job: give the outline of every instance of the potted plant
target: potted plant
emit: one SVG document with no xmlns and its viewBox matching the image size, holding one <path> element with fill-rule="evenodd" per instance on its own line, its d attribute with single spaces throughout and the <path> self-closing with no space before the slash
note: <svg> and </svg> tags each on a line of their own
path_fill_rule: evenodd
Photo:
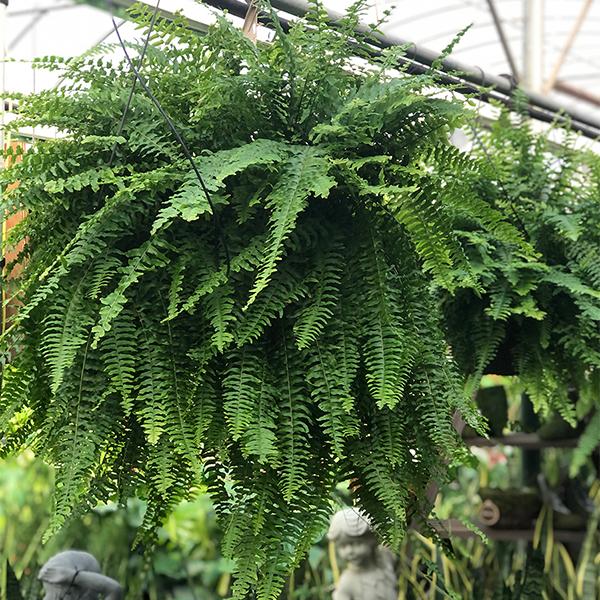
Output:
<svg viewBox="0 0 600 600">
<path fill-rule="evenodd" d="M 599 198 L 600 162 L 593 152 L 576 149 L 576 138 L 564 131 L 560 143 L 551 140 L 561 132 L 535 133 L 530 120 L 504 110 L 489 130 L 474 131 L 472 157 L 481 163 L 480 176 L 475 183 L 480 197 L 505 214 L 507 219 L 522 232 L 534 251 L 526 255 L 516 246 L 500 242 L 467 219 L 456 229 L 472 268 L 477 272 L 480 288 L 463 289 L 454 294 L 442 293 L 446 327 L 456 360 L 476 387 L 483 372 L 517 375 L 537 411 L 546 416 L 556 412 L 574 427 L 578 419 L 588 421 L 570 467 L 574 475 L 600 441 L 600 334 L 598 326 L 600 315 L 600 204 Z"/>
<path fill-rule="evenodd" d="M 393 546 L 399 543 L 410 520 L 427 514 L 430 507 L 425 492 L 432 479 L 442 480 L 466 452 L 451 423 L 456 410 L 476 429 L 482 426 L 449 350 L 432 284 L 452 293 L 465 288 L 483 289 L 475 245 L 477 238 L 510 249 L 530 265 L 537 255 L 522 230 L 502 212 L 486 162 L 459 151 L 449 143 L 450 132 L 473 116 L 435 78 L 435 68 L 419 77 L 397 72 L 398 50 L 372 57 L 367 41 L 354 34 L 364 2 L 359 2 L 333 27 L 320 7 L 285 33 L 273 18 L 276 35 L 272 43 L 254 45 L 223 18 L 202 38 L 189 32 L 182 22 L 156 21 L 148 9 L 138 8 L 137 22 L 148 30 L 147 45 L 139 45 L 139 87 L 128 104 L 133 79 L 128 59 L 117 65 L 93 55 L 71 60 L 45 58 L 36 67 L 62 70 L 66 83 L 57 89 L 19 98 L 19 118 L 9 126 L 46 125 L 59 129 L 61 137 L 38 144 L 1 175 L 4 212 L 28 211 L 8 243 L 27 240 L 17 259 L 20 310 L 3 335 L 5 357 L 1 405 L 5 452 L 27 445 L 56 466 L 56 508 L 49 535 L 73 515 L 98 501 L 140 494 L 149 499 L 142 535 L 146 539 L 176 503 L 202 484 L 210 492 L 225 531 L 223 550 L 237 561 L 233 597 L 277 598 L 285 578 L 324 527 L 331 511 L 330 494 L 339 481 L 353 480 L 353 496 L 370 515 L 379 534 Z"/>
</svg>

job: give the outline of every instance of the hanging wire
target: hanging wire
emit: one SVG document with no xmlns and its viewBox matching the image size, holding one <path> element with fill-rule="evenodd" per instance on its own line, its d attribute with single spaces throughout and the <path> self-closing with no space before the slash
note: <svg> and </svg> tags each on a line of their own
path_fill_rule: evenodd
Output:
<svg viewBox="0 0 600 600">
<path fill-rule="evenodd" d="M 230 253 L 223 232 L 219 216 L 216 211 L 209 191 L 197 167 L 187 144 L 170 117 L 164 109 L 142 76 L 138 67 L 136 67 L 130 56 L 125 43 L 121 35 L 114 16 L 114 5 L 113 0 L 107 0 L 114 30 L 127 62 L 135 77 L 130 95 L 132 98 L 137 80 L 140 84 L 168 126 L 182 150 L 185 157 L 191 166 L 209 205 L 216 234 L 224 250 L 226 262 L 226 275 L 230 275 Z M 160 0 L 158 0 L 154 10 L 151 24 L 153 25 L 158 14 Z M 126 106 L 121 122 L 124 125 L 129 106 Z M 150 32 L 145 40 L 149 41 Z M 139 67 L 143 65 L 140 60 Z"/>
<path fill-rule="evenodd" d="M 160 5 L 160 0 L 157 0 L 157 3 L 153 13 L 141 53 L 138 62 L 138 71 L 142 67 L 150 40 L 158 14 L 158 10 Z M 132 84 L 125 107 L 123 111 L 120 123 L 117 131 L 116 136 L 120 136 L 124 128 L 128 114 L 135 91 L 137 83 L 137 78 L 134 73 Z M 109 167 L 112 166 L 116 153 L 118 144 L 115 140 L 111 153 L 109 163 Z"/>
</svg>

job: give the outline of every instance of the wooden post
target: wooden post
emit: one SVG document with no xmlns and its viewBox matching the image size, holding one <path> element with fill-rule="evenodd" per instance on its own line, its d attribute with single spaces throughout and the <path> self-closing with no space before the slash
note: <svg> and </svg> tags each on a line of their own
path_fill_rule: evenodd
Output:
<svg viewBox="0 0 600 600">
<path fill-rule="evenodd" d="M 247 37 L 255 44 L 257 40 L 258 16 L 258 10 L 254 0 L 249 0 L 247 10 L 242 28 L 243 33 Z"/>
<path fill-rule="evenodd" d="M 6 277 L 6 265 L 16 259 L 19 253 L 24 247 L 25 241 L 22 240 L 13 247 L 7 248 L 7 236 L 10 230 L 23 220 L 26 215 L 26 211 L 19 211 L 7 217 L 1 214 L 2 222 L 1 238 L 2 240 L 2 257 L 3 261 L 2 274 L 2 333 L 4 333 L 8 322 L 18 309 L 19 302 L 13 298 L 16 291 L 11 288 L 10 280 L 20 273 L 22 268 L 20 265 L 12 270 L 10 278 Z M 13 149 L 14 152 L 21 148 L 24 152 L 26 147 L 24 142 L 16 141 L 12 141 L 6 146 Z M 7 167 L 15 161 L 20 161 L 22 157 L 14 155 L 8 158 L 4 166 Z M 7 190 L 13 189 L 17 184 L 13 184 Z"/>
</svg>

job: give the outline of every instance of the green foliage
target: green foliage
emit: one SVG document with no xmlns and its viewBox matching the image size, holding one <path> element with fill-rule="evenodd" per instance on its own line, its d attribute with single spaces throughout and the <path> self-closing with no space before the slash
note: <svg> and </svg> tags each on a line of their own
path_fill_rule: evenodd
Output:
<svg viewBox="0 0 600 600">
<path fill-rule="evenodd" d="M 600 313 L 600 206 L 598 194 L 600 179 L 600 161 L 596 155 L 575 148 L 573 138 L 567 134 L 560 145 L 550 140 L 550 134 L 535 133 L 529 120 L 503 111 L 489 131 L 473 131 L 472 157 L 480 162 L 480 170 L 472 170 L 472 179 L 479 198 L 501 212 L 521 231 L 531 251 L 500 241 L 495 233 L 486 233 L 467 216 L 456 222 L 457 235 L 472 268 L 477 273 L 479 289 L 464 289 L 453 295 L 443 294 L 447 331 L 455 357 L 461 368 L 471 379 L 471 386 L 477 385 L 483 372 L 517 375 L 537 411 L 545 415 L 556 410 L 573 425 L 578 419 L 590 422 L 572 462 L 572 473 L 576 472 L 600 441 L 598 410 L 600 406 L 600 338 L 598 324 Z"/>
<path fill-rule="evenodd" d="M 181 23 L 158 22 L 141 72 L 188 143 L 210 199 L 145 96 L 136 93 L 121 137 L 110 135 L 127 98 L 132 78 L 126 66 L 92 58 L 39 60 L 38 68 L 62 69 L 69 84 L 52 91 L 19 98 L 19 117 L 11 127 L 32 123 L 57 127 L 65 137 L 38 144 L 2 175 L 5 211 L 25 209 L 29 216 L 11 239 L 27 238 L 18 279 L 22 309 L 4 337 L 5 350 L 14 354 L 5 378 L 2 401 L 10 448 L 26 445 L 57 466 L 56 508 L 48 533 L 54 532 L 73 514 L 102 500 L 122 501 L 135 491 L 149 499 L 143 528 L 151 533 L 200 478 L 208 485 L 225 532 L 224 549 L 236 562 L 233 596 L 242 600 L 253 589 L 262 600 L 276 598 L 287 577 L 323 530 L 330 513 L 330 494 L 340 480 L 354 479 L 357 499 L 369 510 L 383 537 L 398 545 L 413 513 L 429 511 L 424 492 L 432 478 L 444 479 L 448 464 L 461 457 L 462 443 L 451 427 L 451 415 L 459 407 L 474 425 L 477 420 L 452 363 L 429 285 L 431 277 L 450 288 L 467 284 L 469 268 L 446 218 L 458 200 L 452 191 L 432 196 L 465 160 L 447 141 L 450 130 L 465 117 L 460 103 L 428 97 L 434 76 L 390 78 L 385 57 L 357 66 L 348 38 L 361 10 L 360 2 L 335 30 L 317 6 L 308 29 L 301 22 L 269 44 L 253 45 L 222 18 L 203 38 L 190 34 Z M 138 7 L 138 23 L 146 26 L 151 15 Z"/>
<path fill-rule="evenodd" d="M 534 347 L 517 344 L 520 372 L 537 406 L 552 406 L 572 416 L 561 396 L 571 375 L 591 390 L 598 345 L 597 213 L 593 185 L 600 170 L 593 159 L 579 169 L 579 154 L 565 151 L 560 170 L 548 168 L 546 147 L 523 128 L 500 127 L 485 143 L 495 145 L 495 166 L 483 155 L 461 153 L 448 142 L 450 132 L 470 118 L 460 100 L 446 99 L 432 73 L 410 77 L 390 71 L 395 53 L 371 59 L 363 40 L 350 36 L 364 3 L 358 2 L 334 29 L 319 8 L 285 34 L 280 29 L 272 43 L 255 46 L 222 18 L 201 38 L 189 32 L 182 22 L 158 22 L 141 73 L 187 142 L 210 195 L 210 200 L 147 96 L 135 94 L 121 137 L 111 135 L 128 97 L 132 79 L 126 64 L 90 57 L 39 60 L 35 67 L 62 70 L 67 84 L 54 90 L 19 98 L 19 116 L 9 127 L 48 125 L 65 136 L 35 146 L 1 175 L 4 213 L 26 210 L 28 215 L 6 243 L 26 240 L 15 275 L 23 307 L 3 338 L 6 365 L 1 404 L 7 452 L 26 445 L 57 466 L 57 501 L 49 532 L 55 531 L 74 513 L 103 499 L 122 501 L 135 491 L 149 499 L 143 528 L 151 533 L 201 477 L 209 489 L 225 532 L 224 549 L 236 562 L 233 596 L 241 600 L 252 590 L 260 600 L 274 598 L 326 523 L 330 510 L 330 494 L 338 482 L 352 479 L 355 499 L 369 512 L 382 537 L 397 548 L 411 519 L 430 510 L 424 493 L 432 479 L 444 480 L 450 463 L 461 461 L 465 451 L 450 422 L 455 409 L 476 428 L 479 421 L 452 360 L 453 353 L 467 372 L 480 373 L 498 352 L 508 320 L 517 319 Z M 444 292 L 453 345 L 450 352 L 431 283 Z M 453 315 L 469 326 L 469 341 L 460 338 Z M 581 196 L 568 195 L 576 179 L 587 183 Z M 137 23 L 146 27 L 152 15 L 138 7 Z M 468 352 L 474 345 L 478 353 L 469 364 Z"/>
</svg>

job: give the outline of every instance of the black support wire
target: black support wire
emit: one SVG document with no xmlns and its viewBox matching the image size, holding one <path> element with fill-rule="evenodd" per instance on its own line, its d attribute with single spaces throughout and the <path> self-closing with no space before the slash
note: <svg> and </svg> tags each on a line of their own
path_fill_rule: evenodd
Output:
<svg viewBox="0 0 600 600">
<path fill-rule="evenodd" d="M 139 56 L 137 68 L 139 72 L 141 70 L 146 54 L 151 36 L 154 29 L 155 23 L 157 18 L 160 5 L 160 0 L 157 0 L 157 3 L 152 15 L 151 21 L 148 28 L 140 56 Z M 121 135 L 123 131 L 136 88 L 137 80 L 137 74 L 134 73 L 131 87 L 128 96 L 116 134 L 117 137 Z M 116 140 L 112 148 L 109 163 L 110 168 L 113 164 L 116 154 L 118 143 Z M 115 29 L 116 24 L 113 17 L 113 28 L 110 33 L 118 32 L 118 27 Z"/>
<path fill-rule="evenodd" d="M 230 255 L 219 217 L 209 191 L 201 175 L 185 140 L 144 79 L 128 53 L 126 45 L 121 35 L 112 10 L 113 0 L 106 0 L 110 11 L 113 28 L 130 69 L 134 75 L 130 93 L 119 127 L 122 131 L 135 89 L 136 81 L 140 84 L 148 97 L 152 102 L 172 133 L 182 150 L 185 157 L 191 166 L 209 205 L 216 235 L 224 250 L 226 263 L 226 273 L 229 277 L 230 269 Z M 143 53 L 140 59 L 140 67 L 145 55 L 152 30 L 159 12 L 160 0 L 157 0 L 148 34 L 144 46 Z M 111 155 L 111 162 L 114 158 L 114 146 Z"/>
</svg>

